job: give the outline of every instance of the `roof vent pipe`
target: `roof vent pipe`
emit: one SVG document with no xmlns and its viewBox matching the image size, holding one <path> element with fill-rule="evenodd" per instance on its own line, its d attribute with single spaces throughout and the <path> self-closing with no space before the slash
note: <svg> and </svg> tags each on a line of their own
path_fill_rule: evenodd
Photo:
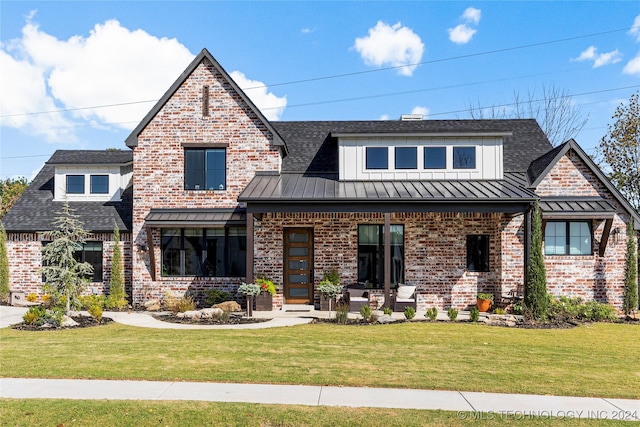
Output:
<svg viewBox="0 0 640 427">
<path fill-rule="evenodd" d="M 424 116 L 421 114 L 402 114 L 400 120 L 403 121 L 416 121 L 423 120 Z"/>
</svg>

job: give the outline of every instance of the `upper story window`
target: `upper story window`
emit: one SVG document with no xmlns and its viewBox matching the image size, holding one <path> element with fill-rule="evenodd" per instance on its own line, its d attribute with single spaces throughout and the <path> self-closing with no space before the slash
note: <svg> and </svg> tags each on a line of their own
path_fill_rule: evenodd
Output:
<svg viewBox="0 0 640 427">
<path fill-rule="evenodd" d="M 395 169 L 417 169 L 417 147 L 395 147 Z"/>
<path fill-rule="evenodd" d="M 476 165 L 476 147 L 453 147 L 453 169 L 475 169 Z"/>
<path fill-rule="evenodd" d="M 545 227 L 545 255 L 592 255 L 592 244 L 591 229 L 588 221 L 548 221 Z"/>
<path fill-rule="evenodd" d="M 388 169 L 388 147 L 366 147 L 366 169 Z"/>
<path fill-rule="evenodd" d="M 66 194 L 84 194 L 85 190 L 85 182 L 84 175 L 66 175 Z"/>
<path fill-rule="evenodd" d="M 222 190 L 226 189 L 226 148 L 221 148 L 199 149 L 185 149 L 185 190 Z"/>
<path fill-rule="evenodd" d="M 109 194 L 109 175 L 90 175 L 90 190 L 91 194 Z"/>
<path fill-rule="evenodd" d="M 424 147 L 424 169 L 446 169 L 446 147 Z"/>
</svg>

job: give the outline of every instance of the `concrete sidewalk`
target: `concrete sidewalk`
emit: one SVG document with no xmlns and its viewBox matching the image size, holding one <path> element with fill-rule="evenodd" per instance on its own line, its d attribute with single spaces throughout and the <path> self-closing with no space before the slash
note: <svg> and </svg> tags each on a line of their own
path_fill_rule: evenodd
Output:
<svg viewBox="0 0 640 427">
<path fill-rule="evenodd" d="M 22 399 L 29 398 L 120 400 L 183 401 L 241 402 L 267 404 L 387 408 L 457 411 L 458 417 L 483 419 L 498 418 L 515 420 L 534 417 L 549 418 L 613 419 L 633 421 L 640 421 L 640 400 L 527 395 L 469 392 L 423 390 L 287 385 L 180 382 L 95 380 L 40 379 L 0 378 L 0 398 Z"/>
</svg>

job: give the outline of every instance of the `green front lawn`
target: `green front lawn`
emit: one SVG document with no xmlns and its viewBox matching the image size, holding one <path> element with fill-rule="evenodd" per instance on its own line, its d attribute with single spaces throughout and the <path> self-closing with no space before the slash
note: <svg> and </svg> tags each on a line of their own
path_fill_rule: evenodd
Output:
<svg viewBox="0 0 640 427">
<path fill-rule="evenodd" d="M 560 330 L 532 330 L 490 327 L 482 325 L 423 322 L 373 326 L 344 326 L 321 324 L 259 330 L 161 330 L 130 327 L 118 324 L 86 329 L 30 332 L 7 329 L 0 330 L 0 377 L 20 377 L 166 380 L 389 387 L 607 397 L 639 399 L 640 395 L 640 329 L 637 325 L 595 324 Z"/>
</svg>

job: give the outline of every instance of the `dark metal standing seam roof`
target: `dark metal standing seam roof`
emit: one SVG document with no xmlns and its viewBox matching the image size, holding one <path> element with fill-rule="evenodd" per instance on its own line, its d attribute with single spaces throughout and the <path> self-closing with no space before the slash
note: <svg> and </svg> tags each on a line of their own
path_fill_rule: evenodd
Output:
<svg viewBox="0 0 640 427">
<path fill-rule="evenodd" d="M 600 198 L 543 198 L 540 202 L 540 208 L 545 218 L 577 218 L 581 217 L 588 218 L 612 218 L 616 212 L 616 208 L 611 203 L 604 199 Z"/>
<path fill-rule="evenodd" d="M 145 220 L 145 224 L 149 226 L 158 227 L 163 226 L 167 227 L 174 226 L 184 227 L 190 225 L 195 226 L 218 225 L 246 224 L 246 211 L 243 209 L 192 209 L 186 208 L 184 209 L 151 209 Z"/>
</svg>

